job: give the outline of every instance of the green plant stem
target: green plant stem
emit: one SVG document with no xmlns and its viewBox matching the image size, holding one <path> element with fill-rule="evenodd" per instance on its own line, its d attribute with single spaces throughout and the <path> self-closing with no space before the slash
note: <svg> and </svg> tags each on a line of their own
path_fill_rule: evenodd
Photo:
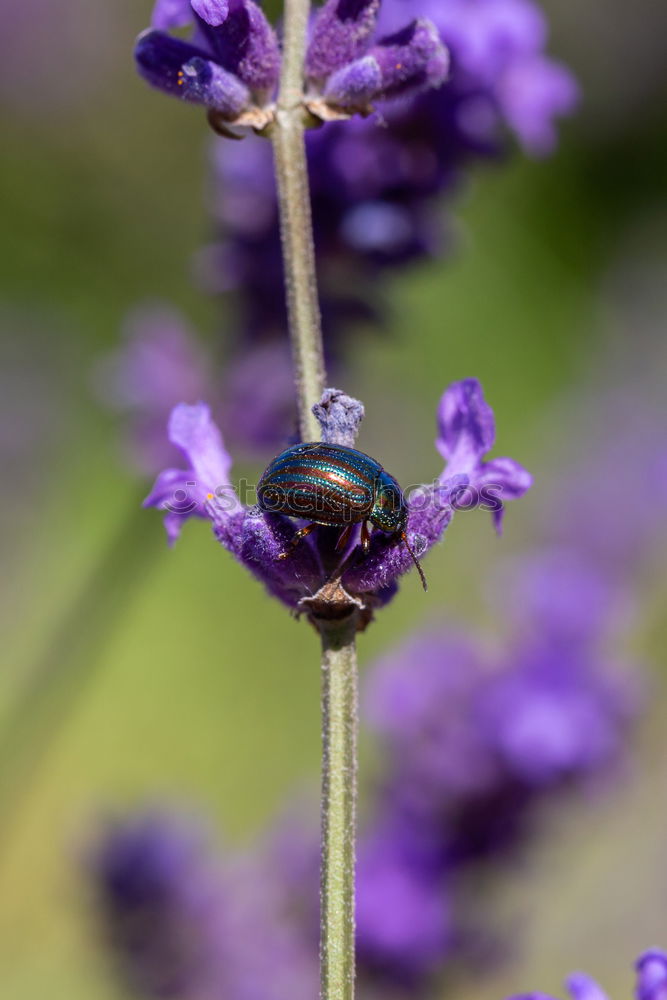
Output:
<svg viewBox="0 0 667 1000">
<path fill-rule="evenodd" d="M 274 124 L 271 130 L 279 205 L 288 315 L 294 365 L 300 436 L 303 441 L 314 441 L 320 439 L 320 428 L 311 408 L 320 401 L 325 382 L 320 315 L 318 300 L 309 189 L 304 135 L 305 112 L 303 106 L 303 68 L 310 0 L 285 0 L 283 56 L 280 87 Z"/>
<path fill-rule="evenodd" d="M 355 907 L 355 857 L 358 697 L 356 643 L 356 617 L 352 615 L 342 623 L 320 623 L 322 642 L 322 843 L 320 896 L 321 930 L 320 967 L 322 1000 L 353 1000 L 355 979 L 354 911 Z"/>
<path fill-rule="evenodd" d="M 354 609 L 342 620 L 316 620 L 322 639 L 322 785 L 321 910 L 321 1000 L 353 1000 L 355 973 L 354 913 L 355 905 L 355 832 L 358 706 L 356 648 L 356 613 Z M 310 0 L 285 0 L 281 80 L 274 123 L 271 129 L 279 205 L 289 327 L 294 363 L 299 426 L 301 441 L 319 441 L 321 430 L 312 408 L 320 401 L 325 384 L 325 377 L 305 142 L 306 113 L 303 104 L 304 63 Z"/>
</svg>

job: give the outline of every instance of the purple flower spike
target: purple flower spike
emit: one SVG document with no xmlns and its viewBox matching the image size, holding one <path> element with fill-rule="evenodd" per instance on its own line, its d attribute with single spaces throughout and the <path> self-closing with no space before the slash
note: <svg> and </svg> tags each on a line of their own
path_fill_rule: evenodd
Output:
<svg viewBox="0 0 667 1000">
<path fill-rule="evenodd" d="M 413 22 L 397 33 L 382 40 L 367 53 L 377 61 L 381 73 L 382 83 L 378 98 L 390 98 L 402 96 L 441 86 L 447 78 L 449 70 L 449 55 L 434 24 L 430 21 L 420 19 Z"/>
<path fill-rule="evenodd" d="M 191 0 L 191 6 L 195 13 L 200 17 L 208 24 L 214 27 L 220 26 L 227 18 L 229 11 L 229 5 L 228 0 Z"/>
<path fill-rule="evenodd" d="M 196 56 L 184 65 L 179 78 L 183 99 L 202 104 L 214 110 L 231 120 L 237 117 L 250 103 L 250 94 L 247 88 L 239 78 L 227 72 L 215 63 Z"/>
<path fill-rule="evenodd" d="M 331 388 L 324 391 L 320 403 L 313 407 L 313 412 L 319 421 L 322 432 L 322 439 L 325 443 L 338 444 L 354 448 L 360 425 L 365 413 L 364 405 L 359 401 L 346 395 L 339 390 Z"/>
<path fill-rule="evenodd" d="M 293 608 L 303 608 L 302 600 L 313 597 L 339 573 L 342 585 L 366 613 L 388 601 L 395 594 L 397 577 L 415 566 L 404 537 L 374 529 L 367 555 L 357 545 L 345 556 L 335 549 L 340 532 L 322 525 L 285 557 L 298 524 L 290 517 L 263 512 L 257 507 L 243 507 L 229 481 L 231 461 L 208 407 L 202 403 L 193 406 L 179 405 L 174 409 L 169 424 L 169 440 L 181 450 L 189 463 L 187 470 L 170 468 L 159 475 L 145 504 L 166 510 L 165 525 L 170 543 L 178 537 L 183 520 L 193 515 L 210 519 L 217 539 L 266 586 L 269 592 Z M 439 541 L 452 518 L 454 494 L 469 483 L 469 477 L 456 474 L 445 482 L 436 481 L 406 498 L 408 513 L 405 536 L 417 558 Z M 334 389 L 328 389 L 314 410 L 322 426 L 325 440 L 352 445 L 363 413 L 362 404 Z M 453 396 L 461 395 L 460 382 L 446 391 Z"/>
<path fill-rule="evenodd" d="M 374 31 L 379 7 L 379 0 L 327 0 L 316 17 L 306 59 L 306 72 L 309 77 L 321 81 L 365 52 L 368 40 Z"/>
<path fill-rule="evenodd" d="M 470 489 L 465 506 L 476 506 L 483 501 L 492 512 L 497 530 L 501 530 L 504 511 L 504 501 L 521 497 L 532 486 L 532 476 L 520 465 L 510 458 L 497 458 L 483 463 L 482 458 L 493 446 L 495 438 L 495 423 L 493 412 L 484 397 L 482 387 L 476 379 L 466 379 L 451 385 L 443 395 L 438 412 L 438 437 L 435 444 L 447 464 L 440 481 L 444 485 L 454 477 L 463 475 L 468 478 Z M 464 505 L 462 495 L 459 504 Z"/>
<path fill-rule="evenodd" d="M 324 93 L 325 100 L 331 105 L 352 112 L 366 110 L 382 87 L 382 76 L 380 68 L 376 60 L 371 56 L 366 56 L 345 66 L 332 75 L 327 83 Z"/>
<path fill-rule="evenodd" d="M 637 979 L 635 994 L 637 1000 L 667 1000 L 667 953 L 658 949 L 651 949 L 641 955 L 635 964 Z"/>
</svg>

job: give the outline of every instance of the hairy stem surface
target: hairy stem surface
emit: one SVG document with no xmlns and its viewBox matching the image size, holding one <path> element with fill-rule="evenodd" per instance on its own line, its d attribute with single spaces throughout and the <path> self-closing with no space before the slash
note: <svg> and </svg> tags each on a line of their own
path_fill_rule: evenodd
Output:
<svg viewBox="0 0 667 1000">
<path fill-rule="evenodd" d="M 324 623 L 320 626 L 323 653 L 322 662 L 322 846 L 320 891 L 321 935 L 321 1000 L 353 1000 L 355 976 L 354 910 L 355 906 L 355 852 L 358 696 L 357 665 L 355 638 L 356 621 L 353 615 L 343 623 Z"/>
<path fill-rule="evenodd" d="M 352 613 L 342 621 L 318 621 L 322 642 L 322 756 L 321 939 L 320 949 L 321 1000 L 353 1000 L 355 972 L 354 912 L 355 904 L 355 835 L 358 705 L 356 647 L 356 615 Z M 319 402 L 325 385 L 325 377 L 305 142 L 305 113 L 303 105 L 304 63 L 310 0 L 285 0 L 282 69 L 275 121 L 271 130 L 279 205 L 289 327 L 293 354 L 300 434 L 303 441 L 318 441 L 322 431 L 311 409 Z"/>
<path fill-rule="evenodd" d="M 300 436 L 303 441 L 315 441 L 320 439 L 320 428 L 311 408 L 320 401 L 325 382 L 320 315 L 318 300 L 306 155 L 304 138 L 303 69 L 310 0 L 285 0 L 282 70 L 275 122 L 271 131 L 278 192 L 289 326 L 294 362 Z"/>
</svg>

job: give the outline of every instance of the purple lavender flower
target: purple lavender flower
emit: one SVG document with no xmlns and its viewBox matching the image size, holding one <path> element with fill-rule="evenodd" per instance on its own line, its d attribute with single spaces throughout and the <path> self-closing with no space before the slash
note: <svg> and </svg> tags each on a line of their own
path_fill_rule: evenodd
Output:
<svg viewBox="0 0 667 1000">
<path fill-rule="evenodd" d="M 369 675 L 365 701 L 370 722 L 380 737 L 389 772 L 382 789 L 384 823 L 398 830 L 419 830 L 420 852 L 442 867 L 517 844 L 530 824 L 532 806 L 546 793 L 605 774 L 618 760 L 626 731 L 637 710 L 637 694 L 629 680 L 586 643 L 580 647 L 573 643 L 571 632 L 562 644 L 551 642 L 558 622 L 554 622 L 548 639 L 538 643 L 521 635 L 502 658 L 465 637 L 441 631 L 417 635 L 378 663 Z M 586 600 L 582 582 L 579 598 Z"/>
<path fill-rule="evenodd" d="M 154 812 L 130 817 L 109 827 L 97 841 L 90 864 L 102 929 L 114 955 L 116 967 L 127 988 L 142 996 L 185 1000 L 310 1000 L 317 993 L 317 952 L 289 915 L 291 901 L 286 892 L 287 884 L 270 868 L 262 855 L 216 857 L 199 829 L 177 812 Z"/>
<path fill-rule="evenodd" d="M 277 37 L 255 0 L 157 0 L 153 15 L 153 28 L 139 36 L 134 54 L 140 74 L 153 86 L 181 99 L 207 107 L 216 116 L 212 121 L 251 125 L 262 129 L 272 117 L 262 113 L 273 96 L 279 77 L 280 55 Z M 322 117 L 330 117 L 326 104 L 350 113 L 370 110 L 370 101 L 395 97 L 442 85 L 448 72 L 448 56 L 435 27 L 428 21 L 414 21 L 396 34 L 370 46 L 379 0 L 328 0 L 315 20 L 306 66 L 309 81 L 307 106 Z M 166 30 L 195 22 L 196 32 L 192 43 L 166 34 Z"/>
<path fill-rule="evenodd" d="M 207 107 L 223 120 L 236 121 L 246 112 L 263 108 L 277 86 L 280 58 L 277 38 L 260 8 L 251 0 L 193 0 L 192 4 L 171 0 L 158 0 L 153 13 L 153 28 L 140 35 L 134 52 L 139 72 L 151 85 L 181 99 Z M 195 23 L 195 34 L 191 43 L 164 33 L 166 29 L 191 22 Z"/>
<path fill-rule="evenodd" d="M 371 45 L 379 3 L 374 0 L 328 0 L 316 17 L 306 59 L 306 69 L 310 82 L 308 106 L 318 114 L 318 91 L 324 103 L 348 112 L 369 111 L 373 101 L 405 96 L 441 86 L 448 76 L 449 57 L 435 26 L 428 20 L 415 20 Z"/>
<path fill-rule="evenodd" d="M 176 539 L 186 518 L 193 515 L 210 519 L 217 539 L 264 583 L 270 592 L 292 608 L 298 607 L 303 598 L 312 597 L 327 581 L 341 562 L 335 551 L 337 531 L 322 528 L 302 542 L 289 560 L 281 558 L 296 528 L 289 518 L 243 507 L 230 483 L 231 461 L 207 405 L 176 406 L 169 423 L 169 440 L 185 454 L 190 466 L 186 469 L 170 468 L 161 473 L 144 505 L 166 509 L 165 524 L 170 543 Z M 489 481 L 485 464 L 462 446 L 452 450 L 454 476 L 443 474 L 434 484 L 425 486 L 408 500 L 407 536 L 412 548 L 421 555 L 440 540 L 453 515 L 449 496 L 464 482 L 474 488 Z M 360 559 L 359 552 L 342 572 L 341 583 L 348 593 L 371 604 L 381 602 L 392 593 L 396 578 L 414 565 L 407 547 L 388 535 L 374 531 L 368 555 Z M 461 383 L 455 383 L 444 393 L 439 424 L 441 434 L 450 442 L 475 435 L 479 407 L 486 407 L 479 384 L 469 379 L 462 394 Z M 316 411 L 326 440 L 338 438 L 350 443 L 364 407 L 334 390 L 327 391 Z M 519 465 L 503 465 L 503 483 L 511 499 L 522 494 L 530 486 L 530 477 Z M 464 477 L 458 473 L 464 463 L 468 471 Z M 454 409 L 448 406 L 447 399 L 457 399 Z M 452 426 L 447 422 L 449 412 L 455 414 Z M 488 447 L 488 436 L 481 447 Z"/>
<path fill-rule="evenodd" d="M 191 998 L 215 995 L 221 980 L 219 949 L 223 929 L 226 898 L 222 873 L 214 862 L 201 830 L 178 815 L 148 812 L 111 825 L 100 838 L 89 862 L 104 932 L 119 971 L 128 988 L 141 994 L 156 997 Z"/>
<path fill-rule="evenodd" d="M 651 949 L 642 954 L 635 963 L 637 978 L 635 993 L 637 1000 L 667 1000 L 667 955 L 664 951 L 657 949 Z"/>
<path fill-rule="evenodd" d="M 628 724 L 636 712 L 637 698 L 632 686 L 607 663 L 604 670 L 587 652 L 570 648 L 566 653 L 544 642 L 516 651 L 512 672 L 490 682 L 480 702 L 480 721 L 486 728 L 502 767 L 519 782 L 538 787 L 546 787 L 602 771 L 618 760 Z"/>
<path fill-rule="evenodd" d="M 496 529 L 501 530 L 505 499 L 515 499 L 521 496 L 530 488 L 532 481 L 530 474 L 511 458 L 498 458 L 485 462 L 481 460 L 493 446 L 495 439 L 495 422 L 492 409 L 484 398 L 479 382 L 474 379 L 466 379 L 453 385 L 442 397 L 438 413 L 439 434 L 435 445 L 447 463 L 446 470 L 447 477 L 465 477 L 467 482 L 463 488 L 471 491 L 469 506 L 475 506 L 484 501 L 492 507 Z M 462 503 L 464 497 L 459 495 L 458 504 Z"/>
<path fill-rule="evenodd" d="M 667 995 L 667 953 L 658 949 L 651 949 L 640 956 L 635 965 L 637 976 L 635 995 L 638 1000 L 663 1000 Z M 583 973 L 574 973 L 567 978 L 565 985 L 573 1000 L 609 1000 L 608 995 L 597 982 Z M 513 996 L 507 1000 L 554 1000 L 548 995 L 537 991 Z"/>
<path fill-rule="evenodd" d="M 316 16 L 312 31 L 306 59 L 306 70 L 310 78 L 323 81 L 346 65 L 363 56 L 375 31 L 380 0 L 327 0 Z"/>
<path fill-rule="evenodd" d="M 584 558 L 596 564 L 609 580 L 618 585 L 619 580 L 627 580 L 654 546 L 656 533 L 664 523 L 667 512 L 667 447 L 663 430 L 662 402 L 650 399 L 650 392 L 644 383 L 642 390 L 615 388 L 609 398 L 602 398 L 592 411 L 588 400 L 583 414 L 578 415 L 571 434 L 573 438 L 584 420 L 588 424 L 583 447 L 577 448 L 565 475 L 554 485 L 545 514 L 545 519 L 559 544 L 575 545 Z M 629 484 L 632 498 L 640 498 L 640 509 L 632 516 L 627 502 L 611 499 L 620 483 Z M 622 472 L 619 470 L 619 455 L 623 455 Z"/>
<path fill-rule="evenodd" d="M 552 151 L 555 141 L 554 118 L 571 113 L 578 100 L 578 89 L 568 70 L 543 55 L 548 32 L 545 16 L 530 0 L 431 0 L 423 6 L 423 13 L 433 20 L 452 56 L 452 83 L 443 96 L 456 116 L 456 126 L 464 142 L 466 134 L 473 146 L 496 141 L 499 126 L 504 123 L 515 132 L 526 151 L 534 155 L 544 155 Z M 406 0 L 384 0 L 381 22 L 391 29 L 399 26 L 405 14 Z"/>
<path fill-rule="evenodd" d="M 414 983 L 443 964 L 452 946 L 452 918 L 448 899 L 442 882 L 433 878 L 432 873 L 412 864 L 401 852 L 396 841 L 391 839 L 391 832 L 376 830 L 376 834 L 360 844 L 358 861 L 356 926 L 359 969 L 362 980 Z"/>
</svg>

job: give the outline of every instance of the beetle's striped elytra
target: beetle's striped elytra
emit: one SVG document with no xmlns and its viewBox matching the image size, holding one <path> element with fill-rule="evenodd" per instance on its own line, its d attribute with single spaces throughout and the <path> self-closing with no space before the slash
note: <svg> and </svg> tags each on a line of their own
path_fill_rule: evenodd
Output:
<svg viewBox="0 0 667 1000">
<path fill-rule="evenodd" d="M 343 529 L 336 548 L 340 551 L 345 548 L 355 524 L 361 524 L 361 547 L 365 554 L 371 545 L 367 521 L 381 530 L 396 536 L 405 544 L 418 570 L 425 591 L 426 583 L 422 569 L 408 542 L 406 528 L 408 511 L 402 491 L 395 479 L 374 459 L 356 449 L 341 445 L 314 442 L 295 445 L 281 453 L 269 464 L 258 484 L 258 502 L 261 510 L 307 519 L 310 523 L 296 532 L 287 551 L 280 558 L 287 558 L 298 542 L 321 524 Z"/>
</svg>

